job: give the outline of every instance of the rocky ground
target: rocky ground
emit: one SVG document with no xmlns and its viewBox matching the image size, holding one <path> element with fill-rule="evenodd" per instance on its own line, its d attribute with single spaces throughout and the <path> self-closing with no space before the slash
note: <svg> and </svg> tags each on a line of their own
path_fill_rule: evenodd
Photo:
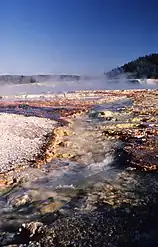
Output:
<svg viewBox="0 0 158 247">
<path fill-rule="evenodd" d="M 51 132 L 54 127 L 55 129 L 56 122 L 52 120 L 39 118 L 35 117 L 28 117 L 12 114 L 1 113 L 0 116 L 0 158 L 1 156 L 0 163 L 0 172 L 3 173 L 16 168 L 17 165 L 26 165 L 30 161 L 36 158 L 36 157 L 40 152 L 47 135 Z"/>
<path fill-rule="evenodd" d="M 6 134 L 11 136 L 5 150 L 15 150 L 9 166 L 15 168 L 11 172 L 2 161 L 2 167 L 6 167 L 1 174 L 1 185 L 3 185 L 0 202 L 3 209 L 0 213 L 1 219 L 1 233 L 0 238 L 2 246 L 121 246 L 156 247 L 158 243 L 158 226 L 157 222 L 158 186 L 158 90 L 123 90 L 121 91 L 96 91 L 72 93 L 67 95 L 58 95 L 51 98 L 11 101 L 0 101 L 0 107 L 5 124 L 1 123 L 5 140 Z M 15 156 L 20 149 L 22 156 L 24 148 L 28 150 L 26 167 L 28 176 L 26 180 L 25 169 L 20 170 L 20 156 Z M 33 137 L 34 143 L 21 145 L 22 140 Z M 13 149 L 10 143 L 11 138 L 15 141 L 16 137 L 20 139 Z M 69 187 L 53 186 L 62 184 Z M 15 179 L 17 172 L 20 179 Z M 8 157 L 2 152 L 2 157 Z M 72 186 L 68 181 L 73 181 Z M 7 129 L 13 129 L 12 133 Z"/>
</svg>

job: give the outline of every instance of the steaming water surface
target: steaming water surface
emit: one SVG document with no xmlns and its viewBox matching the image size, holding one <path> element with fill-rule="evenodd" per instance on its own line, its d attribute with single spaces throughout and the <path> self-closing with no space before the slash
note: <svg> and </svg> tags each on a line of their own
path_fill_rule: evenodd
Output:
<svg viewBox="0 0 158 247">
<path fill-rule="evenodd" d="M 141 84 L 129 83 L 124 79 L 121 79 L 116 83 L 109 81 L 105 78 L 100 78 L 98 79 L 89 80 L 83 81 L 84 80 L 74 81 L 62 81 L 38 83 L 26 84 L 12 84 L 0 86 L 0 95 L 10 95 L 17 94 L 15 95 L 22 94 L 38 94 L 51 92 L 52 93 L 56 93 L 69 91 L 86 90 L 96 90 L 103 89 L 112 90 L 116 89 L 120 90 L 121 89 L 153 89 L 158 87 L 158 85 Z"/>
</svg>

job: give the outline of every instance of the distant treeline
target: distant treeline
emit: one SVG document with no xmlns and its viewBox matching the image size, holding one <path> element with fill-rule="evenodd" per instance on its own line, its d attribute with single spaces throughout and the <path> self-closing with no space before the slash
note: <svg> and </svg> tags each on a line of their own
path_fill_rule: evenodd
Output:
<svg viewBox="0 0 158 247">
<path fill-rule="evenodd" d="M 116 68 L 107 73 L 104 74 L 110 78 L 119 78 L 121 75 L 126 74 L 128 78 L 149 78 L 158 79 L 158 53 L 154 53 L 154 54 L 147 55 L 143 57 L 139 57 L 139 58 L 135 60 L 123 65 L 123 66 Z"/>
<path fill-rule="evenodd" d="M 76 81 L 81 79 L 81 76 L 77 75 L 63 75 L 65 74 L 57 75 L 51 75 L 47 74 L 45 75 L 31 75 L 33 76 L 25 75 L 0 75 L 0 85 L 7 84 L 25 84 L 41 82 L 46 82 L 63 81 L 67 81 L 72 80 Z M 85 77 L 85 79 L 89 79 L 87 78 Z"/>
</svg>

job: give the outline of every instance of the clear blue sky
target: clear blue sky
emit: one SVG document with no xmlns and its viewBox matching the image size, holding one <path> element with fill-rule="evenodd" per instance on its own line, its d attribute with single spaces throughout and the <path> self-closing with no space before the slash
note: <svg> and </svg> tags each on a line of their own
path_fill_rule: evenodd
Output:
<svg viewBox="0 0 158 247">
<path fill-rule="evenodd" d="M 139 56 L 158 51 L 158 0 L 0 0 L 0 73 L 25 74 L 50 73 L 96 74 L 100 74 L 135 58 Z"/>
</svg>

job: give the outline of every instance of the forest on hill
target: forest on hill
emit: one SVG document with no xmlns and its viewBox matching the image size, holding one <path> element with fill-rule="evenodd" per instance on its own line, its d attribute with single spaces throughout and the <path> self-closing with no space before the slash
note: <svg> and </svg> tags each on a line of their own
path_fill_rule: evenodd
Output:
<svg viewBox="0 0 158 247">
<path fill-rule="evenodd" d="M 118 67 L 104 74 L 109 78 L 119 78 L 120 76 L 125 74 L 128 78 L 142 78 L 140 79 L 149 78 L 158 79 L 158 53 L 152 53 L 154 54 L 147 55 L 139 58 L 123 65 L 124 66 Z"/>
</svg>

